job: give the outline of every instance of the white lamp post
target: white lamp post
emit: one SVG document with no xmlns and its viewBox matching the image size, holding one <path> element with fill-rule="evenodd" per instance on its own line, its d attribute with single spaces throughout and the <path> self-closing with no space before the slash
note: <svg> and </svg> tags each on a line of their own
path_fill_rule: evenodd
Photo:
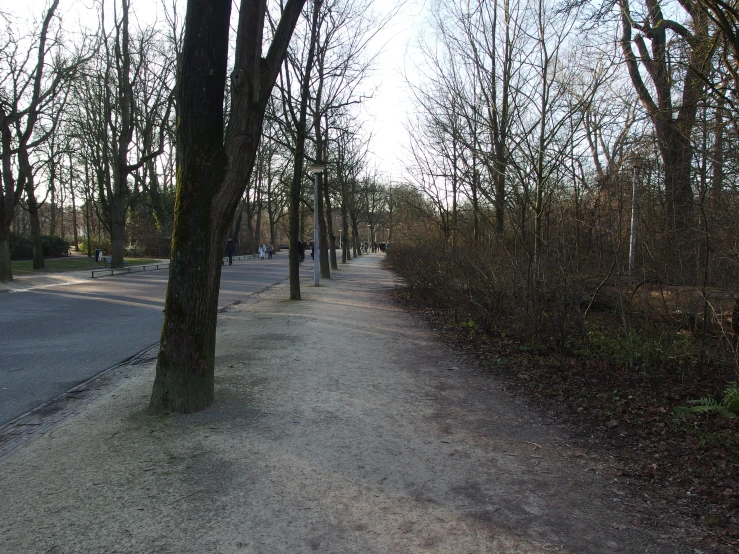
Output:
<svg viewBox="0 0 739 554">
<path fill-rule="evenodd" d="M 307 170 L 314 178 L 314 239 L 313 243 L 314 247 L 314 282 L 315 286 L 319 286 L 319 238 L 318 223 L 319 219 L 318 200 L 318 175 L 325 170 L 325 166 L 320 164 L 312 164 L 308 166 Z"/>
</svg>

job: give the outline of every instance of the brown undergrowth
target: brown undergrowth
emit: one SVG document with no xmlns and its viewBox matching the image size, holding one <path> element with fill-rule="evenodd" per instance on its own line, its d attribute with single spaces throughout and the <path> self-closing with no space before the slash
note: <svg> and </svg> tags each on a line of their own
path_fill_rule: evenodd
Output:
<svg viewBox="0 0 739 554">
<path fill-rule="evenodd" d="M 694 531 L 688 533 L 696 542 L 697 552 L 739 552 L 739 418 L 731 419 L 713 414 L 687 418 L 676 416 L 675 409 L 694 399 L 716 394 L 725 383 L 717 383 L 715 371 L 663 371 L 657 377 L 642 370 L 585 353 L 568 354 L 532 347 L 501 332 L 485 330 L 459 317 L 459 313 L 416 295 L 411 296 L 405 288 L 397 288 L 394 295 L 395 301 L 408 310 L 421 316 L 437 330 L 449 345 L 474 358 L 485 371 L 504 381 L 507 387 L 527 397 L 543 412 L 556 421 L 568 424 L 584 446 L 594 452 L 613 457 L 618 477 L 641 498 L 649 498 L 651 509 L 656 510 L 654 522 L 672 516 L 677 525 L 688 519 L 694 523 Z"/>
</svg>

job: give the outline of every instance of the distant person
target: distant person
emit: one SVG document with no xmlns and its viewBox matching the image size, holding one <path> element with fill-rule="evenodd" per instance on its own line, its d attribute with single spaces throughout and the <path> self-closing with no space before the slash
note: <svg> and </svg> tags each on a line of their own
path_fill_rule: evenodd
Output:
<svg viewBox="0 0 739 554">
<path fill-rule="evenodd" d="M 304 241 L 300 240 L 299 239 L 297 244 L 298 248 L 298 262 L 302 264 L 305 259 L 305 245 Z"/>
<path fill-rule="evenodd" d="M 235 251 L 235 245 L 232 239 L 230 238 L 229 237 L 226 247 L 226 254 L 228 258 L 228 262 L 231 266 L 233 262 L 233 258 Z"/>
<path fill-rule="evenodd" d="M 271 243 L 267 245 L 267 256 L 269 260 L 271 260 L 273 255 L 273 251 L 274 251 L 272 244 Z"/>
<path fill-rule="evenodd" d="M 266 249 L 266 245 L 265 247 L 264 243 L 261 243 L 258 250 L 260 259 L 263 260 L 265 259 Z"/>
<path fill-rule="evenodd" d="M 311 257 L 314 261 L 315 244 L 314 242 L 311 242 Z"/>
</svg>

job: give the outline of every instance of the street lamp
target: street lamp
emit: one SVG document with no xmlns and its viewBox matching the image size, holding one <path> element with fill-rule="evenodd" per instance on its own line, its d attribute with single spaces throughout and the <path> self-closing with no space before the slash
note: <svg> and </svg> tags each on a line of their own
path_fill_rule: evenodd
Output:
<svg viewBox="0 0 739 554">
<path fill-rule="evenodd" d="M 319 286 L 319 274 L 318 223 L 319 219 L 318 200 L 318 175 L 324 171 L 325 165 L 315 163 L 308 166 L 307 170 L 314 178 L 314 239 L 313 243 L 314 247 L 314 282 L 315 286 Z"/>
</svg>

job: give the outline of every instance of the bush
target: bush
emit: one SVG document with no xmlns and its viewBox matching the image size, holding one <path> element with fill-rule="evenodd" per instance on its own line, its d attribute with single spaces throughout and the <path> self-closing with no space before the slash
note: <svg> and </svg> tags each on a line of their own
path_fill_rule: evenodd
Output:
<svg viewBox="0 0 739 554">
<path fill-rule="evenodd" d="M 142 248 L 138 244 L 132 243 L 134 244 L 129 244 L 125 246 L 125 255 L 128 257 L 142 257 L 144 253 Z"/>
<path fill-rule="evenodd" d="M 529 267 L 528 259 L 513 255 L 509 246 L 501 240 L 491 239 L 474 243 L 461 242 L 453 247 L 445 247 L 437 241 L 416 241 L 414 245 L 395 243 L 388 253 L 388 261 L 396 272 L 405 280 L 410 294 L 421 296 L 450 311 L 456 321 L 473 321 L 485 331 L 497 329 L 516 336 L 523 341 L 535 343 L 544 347 L 562 348 L 574 341 L 580 341 L 585 334 L 582 310 L 583 286 L 570 266 L 553 263 L 546 267 L 546 279 L 526 278 Z"/>
<path fill-rule="evenodd" d="M 33 249 L 31 239 L 11 233 L 10 236 L 10 250 L 11 260 L 27 260 L 33 258 Z"/>
<path fill-rule="evenodd" d="M 41 239 L 43 254 L 44 258 L 51 258 L 65 256 L 69 254 L 70 245 L 66 240 L 61 237 L 52 235 L 42 235 Z M 10 240 L 11 260 L 26 260 L 33 259 L 33 245 L 30 238 L 19 236 L 11 233 Z"/>
<path fill-rule="evenodd" d="M 61 237 L 53 235 L 42 235 L 41 239 L 44 257 L 49 257 L 51 258 L 65 256 L 69 255 L 70 243 Z"/>
<path fill-rule="evenodd" d="M 110 239 L 103 237 L 100 241 L 93 237 L 91 241 L 87 238 L 82 241 L 78 246 L 80 251 L 90 256 L 96 249 L 101 249 L 105 253 L 111 253 L 112 245 Z"/>
</svg>

